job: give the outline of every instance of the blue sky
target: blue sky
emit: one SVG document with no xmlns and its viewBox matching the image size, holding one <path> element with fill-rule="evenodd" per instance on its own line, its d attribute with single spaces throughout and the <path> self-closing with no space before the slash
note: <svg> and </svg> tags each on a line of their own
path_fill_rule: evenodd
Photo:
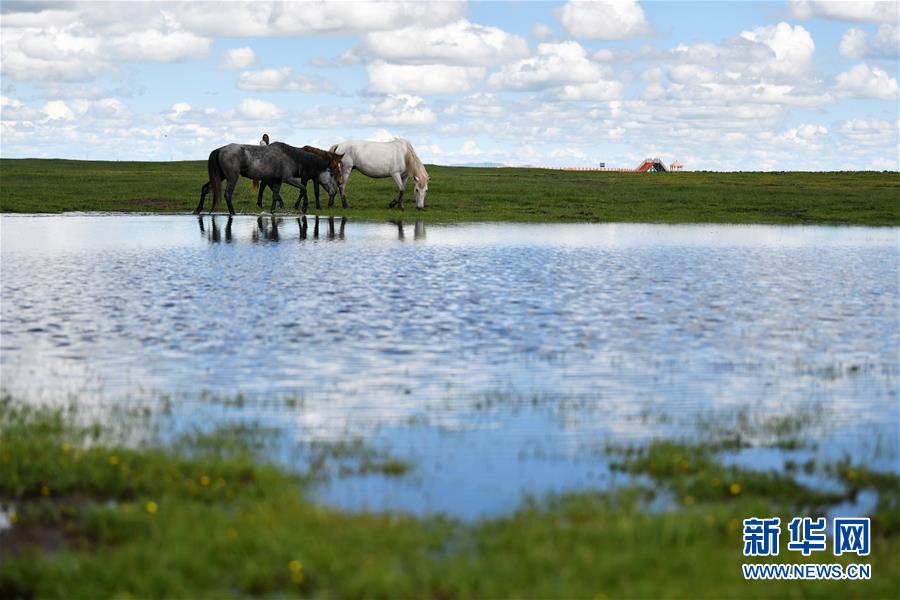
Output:
<svg viewBox="0 0 900 600">
<path fill-rule="evenodd" d="M 233 141 L 255 143 L 263 132 L 288 143 L 327 146 L 345 139 L 409 138 L 427 163 L 454 164 L 493 162 L 514 165 L 583 166 L 634 166 L 647 155 L 682 161 L 689 170 L 775 170 L 898 169 L 898 60 L 900 5 L 896 2 L 492 2 L 308 3 L 286 2 L 75 2 L 55 3 L 3 1 L 0 19 L 0 154 L 4 157 L 50 157 L 126 160 L 204 159 L 211 149 Z"/>
</svg>

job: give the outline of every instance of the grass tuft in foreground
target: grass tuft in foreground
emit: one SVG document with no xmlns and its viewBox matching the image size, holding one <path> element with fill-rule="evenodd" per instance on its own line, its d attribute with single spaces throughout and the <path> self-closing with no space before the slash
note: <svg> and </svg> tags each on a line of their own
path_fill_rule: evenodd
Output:
<svg viewBox="0 0 900 600">
<path fill-rule="evenodd" d="M 10 527 L 0 530 L 0 598 L 29 598 L 313 596 L 354 597 L 756 597 L 761 595 L 871 598 L 895 596 L 900 582 L 900 532 L 896 527 L 898 477 L 843 464 L 833 466 L 834 473 L 854 489 L 875 488 L 886 500 L 873 517 L 872 581 L 745 582 L 741 574 L 741 520 L 749 516 L 800 516 L 834 500 L 781 475 L 761 474 L 717 463 L 716 448 L 664 443 L 620 454 L 620 467 L 653 482 L 608 493 L 580 493 L 528 504 L 512 515 L 467 525 L 440 517 L 416 518 L 395 514 L 345 514 L 304 499 L 304 479 L 266 465 L 235 430 L 183 440 L 172 449 L 129 448 L 107 442 L 103 428 L 76 425 L 71 411 L 32 408 L 5 397 L 0 403 L 0 495 Z M 849 562 L 832 557 L 803 559 L 801 554 L 784 552 L 777 560 L 788 562 Z M 653 497 L 670 494 L 679 499 L 666 510 L 649 510 Z"/>
</svg>

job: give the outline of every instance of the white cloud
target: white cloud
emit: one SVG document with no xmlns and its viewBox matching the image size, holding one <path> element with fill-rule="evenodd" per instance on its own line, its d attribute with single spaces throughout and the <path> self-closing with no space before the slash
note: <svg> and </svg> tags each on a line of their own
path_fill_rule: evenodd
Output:
<svg viewBox="0 0 900 600">
<path fill-rule="evenodd" d="M 576 37 L 616 40 L 626 39 L 648 35 L 650 31 L 650 27 L 645 18 L 644 12 L 636 0 L 619 0 L 614 2 L 599 2 L 571 1 L 556 11 L 557 17 L 567 32 Z"/>
<path fill-rule="evenodd" d="M 176 117 L 181 115 L 191 110 L 191 105 L 185 102 L 180 102 L 173 105 L 171 110 L 175 115 Z"/>
<path fill-rule="evenodd" d="M 875 58 L 883 58 L 896 60 L 900 59 L 900 28 L 895 24 L 885 24 L 880 26 L 876 34 L 869 56 Z"/>
<path fill-rule="evenodd" d="M 368 33 L 363 39 L 357 54 L 367 53 L 391 63 L 421 64 L 444 64 L 478 66 L 488 66 L 528 55 L 528 45 L 522 37 L 510 34 L 498 28 L 473 24 L 464 18 L 441 27 L 428 29 L 416 26 L 395 30 Z"/>
<path fill-rule="evenodd" d="M 768 61 L 768 67 L 780 73 L 788 75 L 798 75 L 809 71 L 811 67 L 811 59 L 815 49 L 814 41 L 808 31 L 800 25 L 792 26 L 784 22 L 774 25 L 756 28 L 751 31 L 745 31 L 740 34 L 742 38 L 763 44 L 771 49 L 775 54 L 774 60 Z"/>
<path fill-rule="evenodd" d="M 2 74 L 16 80 L 62 82 L 91 80 L 102 74 L 114 72 L 122 61 L 176 62 L 206 57 L 212 37 L 283 36 L 359 33 L 403 28 L 415 23 L 422 28 L 442 26 L 464 17 L 465 5 L 459 2 L 428 3 L 404 1 L 355 3 L 319 2 L 257 2 L 183 3 L 153 2 L 67 3 L 64 10 L 35 10 L 27 3 L 13 4 L 0 21 L 0 49 Z M 237 62 L 232 68 L 246 68 L 251 64 Z"/>
<path fill-rule="evenodd" d="M 255 120 L 262 120 L 275 119 L 284 115 L 283 111 L 274 104 L 267 101 L 256 99 L 243 99 L 238 108 L 238 114 L 246 119 Z"/>
<path fill-rule="evenodd" d="M 221 68 L 230 70 L 245 69 L 254 66 L 257 61 L 256 55 L 252 48 L 248 47 L 241 47 L 239 48 L 233 48 L 226 51 L 223 61 L 220 65 Z"/>
<path fill-rule="evenodd" d="M 444 112 L 449 115 L 455 115 L 459 114 L 467 116 L 496 118 L 505 116 L 508 110 L 503 101 L 500 97 L 494 94 L 478 92 L 465 97 L 462 102 L 451 105 Z"/>
<path fill-rule="evenodd" d="M 548 38 L 553 34 L 553 30 L 548 26 L 542 23 L 536 23 L 532 28 L 532 35 L 541 40 L 544 40 Z"/>
<path fill-rule="evenodd" d="M 839 50 L 842 55 L 851 58 L 859 59 L 865 56 L 867 49 L 867 34 L 864 30 L 856 28 L 851 28 L 844 33 L 839 43 Z"/>
<path fill-rule="evenodd" d="M 782 134 L 782 139 L 788 141 L 803 145 L 813 142 L 817 142 L 828 133 L 828 129 L 821 125 L 811 124 L 803 124 L 797 127 L 789 129 Z"/>
<path fill-rule="evenodd" d="M 840 38 L 839 49 L 842 54 L 850 58 L 861 59 L 865 58 L 897 60 L 900 56 L 900 27 L 885 24 L 880 26 L 873 41 L 869 44 L 867 31 L 857 28 L 851 28 Z"/>
<path fill-rule="evenodd" d="M 240 74 L 237 84 L 238 89 L 253 91 L 288 91 L 311 92 L 320 91 L 324 87 L 311 79 L 301 75 L 295 75 L 290 67 L 272 68 L 253 71 L 246 71 Z"/>
<path fill-rule="evenodd" d="M 865 1 L 861 0 L 845 1 L 823 0 L 814 1 L 806 0 L 787 0 L 788 13 L 793 18 L 802 19 L 821 18 L 855 22 L 896 23 L 900 17 L 900 7 L 896 1 L 892 0 Z"/>
<path fill-rule="evenodd" d="M 482 151 L 474 140 L 469 139 L 464 142 L 461 147 L 459 154 L 467 156 L 477 156 L 482 154 Z"/>
<path fill-rule="evenodd" d="M 588 157 L 582 150 L 572 147 L 560 147 L 558 148 L 554 148 L 550 153 L 550 157 L 557 159 L 584 159 Z"/>
<path fill-rule="evenodd" d="M 386 97 L 381 101 L 370 106 L 370 114 L 362 117 L 358 120 L 364 124 L 382 124 L 410 126 L 431 124 L 437 121 L 436 115 L 426 106 L 423 98 L 406 94 L 400 94 Z"/>
<path fill-rule="evenodd" d="M 120 100 L 113 98 L 105 98 L 87 104 L 83 107 L 87 108 L 92 116 L 98 119 L 113 120 L 121 120 L 129 118 L 131 115 L 129 109 Z"/>
<path fill-rule="evenodd" d="M 65 28 L 49 27 L 43 29 L 33 28 L 11 28 L 6 26 L 7 16 L 3 16 L 0 40 L 0 68 L 4 74 L 21 81 L 28 80 L 61 81 L 65 82 L 89 80 L 93 78 L 107 66 L 101 55 L 101 40 L 86 34 L 84 30 L 75 24 Z"/>
<path fill-rule="evenodd" d="M 33 109 L 18 99 L 6 97 L 0 94 L 0 121 L 30 121 L 38 118 L 38 113 Z"/>
<path fill-rule="evenodd" d="M 378 61 L 366 66 L 369 79 L 369 91 L 377 93 L 394 94 L 450 94 L 468 90 L 478 81 L 484 78 L 486 69 L 479 67 L 468 67 L 437 64 L 429 65 L 398 65 Z"/>
<path fill-rule="evenodd" d="M 855 145 L 868 145 L 880 147 L 896 146 L 900 127 L 900 123 L 896 122 L 892 123 L 888 121 L 875 119 L 849 119 L 839 123 L 836 129 L 837 133 Z"/>
<path fill-rule="evenodd" d="M 386 129 L 381 128 L 376 130 L 366 138 L 368 141 L 372 141 L 383 142 L 392 141 L 398 137 Z"/>
<path fill-rule="evenodd" d="M 671 81 L 678 84 L 701 83 L 711 83 L 717 79 L 715 72 L 705 67 L 691 64 L 681 64 L 673 66 L 669 69 L 668 76 Z"/>
<path fill-rule="evenodd" d="M 559 94 L 559 98 L 566 100 L 583 101 L 597 101 L 608 100 L 622 97 L 624 90 L 624 85 L 617 81 L 600 81 L 595 83 L 589 83 L 563 86 Z"/>
<path fill-rule="evenodd" d="M 54 120 L 58 119 L 65 120 L 73 120 L 75 116 L 71 109 L 67 106 L 65 102 L 61 100 L 54 100 L 46 103 L 43 108 L 43 112 L 49 119 Z"/>
<path fill-rule="evenodd" d="M 836 77 L 836 90 L 840 93 L 848 96 L 860 98 L 871 98 L 885 100 L 896 100 L 898 89 L 897 79 L 890 77 L 886 71 L 877 67 L 871 67 L 865 64 L 858 64 L 849 71 L 841 73 Z"/>
<path fill-rule="evenodd" d="M 118 57 L 128 60 L 166 62 L 175 62 L 202 58 L 207 55 L 211 39 L 183 31 L 177 31 L 166 33 L 152 29 L 129 33 L 128 35 L 114 38 L 110 41 L 110 45 Z"/>
<path fill-rule="evenodd" d="M 574 40 L 560 43 L 543 43 L 539 45 L 535 56 L 506 65 L 499 71 L 491 75 L 488 81 L 489 86 L 495 89 L 524 90 L 535 90 L 567 84 L 590 83 L 596 84 L 602 80 L 605 73 L 604 67 L 591 61 L 583 47 Z"/>
<path fill-rule="evenodd" d="M 400 2 L 226 2 L 216 5 L 215 11 L 206 3 L 186 3 L 178 5 L 176 18 L 185 29 L 207 35 L 227 37 L 270 37 L 324 34 L 348 34 L 373 31 L 398 29 L 415 23 L 424 28 L 438 26 L 463 17 L 467 8 L 460 2 Z"/>
</svg>

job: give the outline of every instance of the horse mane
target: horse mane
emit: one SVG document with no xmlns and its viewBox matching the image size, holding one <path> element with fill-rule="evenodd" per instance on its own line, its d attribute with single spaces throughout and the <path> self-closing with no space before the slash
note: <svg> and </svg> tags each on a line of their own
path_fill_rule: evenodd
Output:
<svg viewBox="0 0 900 600">
<path fill-rule="evenodd" d="M 423 164 L 415 152 L 411 144 L 408 140 L 401 138 L 396 138 L 405 144 L 406 150 L 405 155 L 406 157 L 407 167 L 412 173 L 413 177 L 419 180 L 419 183 L 427 185 L 429 179 L 429 175 L 425 169 Z"/>
<path fill-rule="evenodd" d="M 314 154 L 316 154 L 330 161 L 329 162 L 338 160 L 337 154 L 333 151 L 328 151 L 318 148 L 307 145 L 300 149 Z"/>
</svg>

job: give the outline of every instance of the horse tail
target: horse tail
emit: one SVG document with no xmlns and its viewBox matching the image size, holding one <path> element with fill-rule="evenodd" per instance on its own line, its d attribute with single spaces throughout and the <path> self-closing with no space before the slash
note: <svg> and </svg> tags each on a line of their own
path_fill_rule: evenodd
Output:
<svg viewBox="0 0 900 600">
<path fill-rule="evenodd" d="M 215 149 L 210 153 L 208 161 L 208 171 L 209 179 L 212 191 L 212 210 L 218 205 L 220 193 L 222 175 L 222 171 L 219 162 L 219 155 L 220 149 Z"/>
</svg>

